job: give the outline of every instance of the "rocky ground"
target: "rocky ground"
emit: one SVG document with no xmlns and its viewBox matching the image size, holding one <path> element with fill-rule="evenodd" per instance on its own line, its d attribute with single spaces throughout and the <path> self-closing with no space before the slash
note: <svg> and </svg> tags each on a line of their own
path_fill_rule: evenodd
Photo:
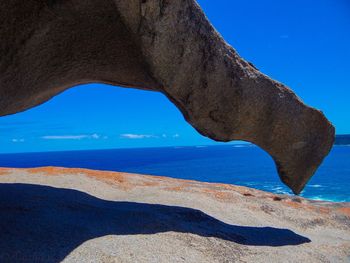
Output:
<svg viewBox="0 0 350 263">
<path fill-rule="evenodd" d="M 198 262 L 350 262 L 350 203 L 338 203 L 318 202 L 296 197 L 276 195 L 244 187 L 220 184 L 212 184 L 161 177 L 132 174 L 75 169 L 46 167 L 31 169 L 0 169 L 0 262 Z"/>
</svg>

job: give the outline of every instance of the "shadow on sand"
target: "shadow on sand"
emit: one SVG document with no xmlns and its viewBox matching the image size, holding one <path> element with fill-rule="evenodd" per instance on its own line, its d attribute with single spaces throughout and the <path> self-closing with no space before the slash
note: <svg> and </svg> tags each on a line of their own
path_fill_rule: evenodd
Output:
<svg viewBox="0 0 350 263">
<path fill-rule="evenodd" d="M 106 201 L 76 190 L 63 189 L 37 185 L 23 184 L 0 184 L 0 262 L 60 262 L 73 250 L 84 242 L 91 239 L 107 235 L 125 235 L 142 234 L 147 235 L 170 231 L 182 233 L 190 233 L 205 237 L 213 237 L 241 244 L 253 246 L 274 246 L 297 245 L 311 241 L 307 238 L 299 235 L 290 230 L 268 227 L 255 227 L 232 225 L 220 221 L 198 210 L 182 207 L 130 202 Z"/>
</svg>

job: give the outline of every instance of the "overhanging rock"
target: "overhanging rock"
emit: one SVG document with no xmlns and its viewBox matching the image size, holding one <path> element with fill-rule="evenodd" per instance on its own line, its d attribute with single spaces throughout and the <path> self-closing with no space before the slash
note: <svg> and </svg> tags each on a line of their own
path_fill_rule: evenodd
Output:
<svg viewBox="0 0 350 263">
<path fill-rule="evenodd" d="M 196 2 L 192 0 L 49 0 L 10 0 L 0 0 L 0 115 L 6 115 L 25 110 L 44 102 L 66 89 L 78 84 L 96 82 L 163 92 L 180 110 L 186 119 L 199 133 L 218 141 L 244 140 L 254 143 L 267 151 L 273 158 L 276 163 L 281 180 L 296 193 L 300 192 L 331 149 L 334 139 L 334 128 L 320 111 L 306 106 L 290 89 L 259 72 L 253 65 L 242 59 L 232 47 L 227 44 L 211 25 Z"/>
</svg>

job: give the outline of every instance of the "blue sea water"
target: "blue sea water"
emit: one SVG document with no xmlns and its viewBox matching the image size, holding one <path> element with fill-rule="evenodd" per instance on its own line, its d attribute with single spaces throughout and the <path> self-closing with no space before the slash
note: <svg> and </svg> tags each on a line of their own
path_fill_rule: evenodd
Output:
<svg viewBox="0 0 350 263">
<path fill-rule="evenodd" d="M 274 163 L 269 155 L 259 148 L 248 144 L 240 145 L 181 147 L 148 148 L 78 151 L 35 153 L 11 154 L 0 154 L 0 167 L 27 167 L 54 166 L 73 167 L 128 172 L 165 176 L 209 182 L 215 182 L 241 185 L 280 194 L 293 194 L 279 179 Z M 350 202 L 350 146 L 335 146 L 320 168 L 307 185 L 301 196 L 317 200 L 325 200 L 341 202 Z"/>
</svg>

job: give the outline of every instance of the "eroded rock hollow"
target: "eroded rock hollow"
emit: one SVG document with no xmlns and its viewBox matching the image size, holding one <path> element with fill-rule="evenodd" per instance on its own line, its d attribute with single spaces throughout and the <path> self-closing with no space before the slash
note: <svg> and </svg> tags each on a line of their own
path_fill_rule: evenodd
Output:
<svg viewBox="0 0 350 263">
<path fill-rule="evenodd" d="M 28 109 L 46 101 L 66 89 L 79 84 L 97 82 L 162 92 L 177 106 L 187 120 L 199 133 L 218 141 L 242 140 L 251 142 L 266 150 L 273 158 L 276 163 L 281 180 L 296 193 L 300 192 L 331 149 L 334 139 L 334 128 L 320 111 L 306 106 L 289 88 L 259 72 L 253 65 L 242 59 L 232 47 L 227 44 L 215 30 L 205 16 L 195 0 L 10 0 L 0 0 L 0 115 L 7 115 Z"/>
</svg>

